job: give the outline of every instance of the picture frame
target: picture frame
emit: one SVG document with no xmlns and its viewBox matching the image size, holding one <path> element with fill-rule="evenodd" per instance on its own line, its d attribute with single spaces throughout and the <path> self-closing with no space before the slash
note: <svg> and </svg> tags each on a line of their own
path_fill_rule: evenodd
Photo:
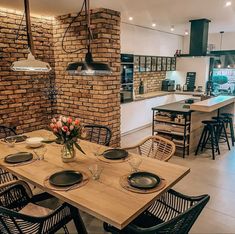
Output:
<svg viewBox="0 0 235 234">
<path fill-rule="evenodd" d="M 151 57 L 147 56 L 149 57 L 146 57 L 146 72 L 150 72 L 151 70 Z"/>
<path fill-rule="evenodd" d="M 135 72 L 139 72 L 140 68 L 140 56 L 134 56 L 134 70 Z"/>
<path fill-rule="evenodd" d="M 139 71 L 142 72 L 146 71 L 146 60 L 145 56 L 140 56 L 140 61 L 139 65 L 140 63 L 139 67 Z"/>
<path fill-rule="evenodd" d="M 162 67 L 161 71 L 166 71 L 167 69 L 167 63 L 166 65 L 167 61 L 167 58 L 166 57 L 162 57 Z"/>
<path fill-rule="evenodd" d="M 157 57 L 152 57 L 151 61 L 152 59 L 151 64 L 152 68 L 151 66 L 151 71 L 153 71 L 153 72 L 157 70 Z"/>
<path fill-rule="evenodd" d="M 161 71 L 162 67 L 162 58 L 161 57 L 157 57 L 157 71 Z"/>
</svg>

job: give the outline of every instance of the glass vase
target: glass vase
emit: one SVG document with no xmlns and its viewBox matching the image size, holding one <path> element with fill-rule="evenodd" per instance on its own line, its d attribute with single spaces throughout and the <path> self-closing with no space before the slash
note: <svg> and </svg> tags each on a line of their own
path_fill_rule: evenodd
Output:
<svg viewBox="0 0 235 234">
<path fill-rule="evenodd" d="M 76 152 L 74 146 L 74 144 L 72 143 L 64 143 L 61 151 L 61 157 L 63 162 L 68 163 L 66 162 L 71 162 L 75 160 Z"/>
</svg>

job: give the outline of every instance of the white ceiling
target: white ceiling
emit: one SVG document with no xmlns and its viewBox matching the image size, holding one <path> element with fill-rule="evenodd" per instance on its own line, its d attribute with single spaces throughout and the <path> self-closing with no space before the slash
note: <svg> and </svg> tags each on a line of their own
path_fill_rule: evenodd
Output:
<svg viewBox="0 0 235 234">
<path fill-rule="evenodd" d="M 158 29 L 170 32 L 171 25 L 174 25 L 175 30 L 174 33 L 183 35 L 185 30 L 190 28 L 190 24 L 187 22 L 191 19 L 207 18 L 212 21 L 210 25 L 210 32 L 218 33 L 220 31 L 230 32 L 235 30 L 235 0 L 232 0 L 232 6 L 225 7 L 226 0 L 90 0 L 91 8 L 103 7 L 120 11 L 122 16 L 122 21 L 147 27 L 152 27 L 151 24 L 156 23 L 156 29 Z M 83 0 L 30 0 L 30 4 L 31 14 L 46 16 L 53 16 L 77 12 L 79 11 Z M 18 10 L 23 10 L 23 0 L 0 0 L 0 7 L 6 8 L 10 8 Z M 132 21 L 128 20 L 129 16 L 133 17 Z"/>
</svg>

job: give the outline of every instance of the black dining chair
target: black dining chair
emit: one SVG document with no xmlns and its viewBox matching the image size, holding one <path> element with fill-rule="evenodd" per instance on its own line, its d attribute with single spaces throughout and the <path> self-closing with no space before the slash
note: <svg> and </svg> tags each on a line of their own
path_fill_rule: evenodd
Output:
<svg viewBox="0 0 235 234">
<path fill-rule="evenodd" d="M 13 136 L 17 134 L 16 133 L 15 128 L 8 127 L 6 126 L 0 125 L 0 139 L 5 138 L 9 136 Z"/>
<path fill-rule="evenodd" d="M 103 145 L 108 146 L 109 146 L 112 134 L 110 128 L 109 128 L 106 126 L 94 124 L 95 125 L 85 125 L 84 128 L 86 131 L 86 135 L 85 139 L 91 142 L 92 142 Z"/>
<path fill-rule="evenodd" d="M 21 181 L 17 181 L 15 184 L 8 188 L 4 191 L 0 193 L 0 233 L 12 234 L 17 233 L 24 233 L 45 234 L 54 233 L 62 228 L 63 228 L 65 233 L 69 233 L 66 224 L 73 220 L 76 227 L 77 233 L 87 233 L 79 213 L 78 209 L 66 203 L 64 203 L 54 210 L 49 209 L 41 206 L 36 203 L 39 201 L 37 196 L 32 196 L 32 193 L 29 187 L 25 182 Z"/>
<path fill-rule="evenodd" d="M 3 185 L 12 181 L 14 181 L 18 178 L 7 171 L 1 168 L 0 169 L 0 185 L 2 185 Z M 13 128 L 8 127 L 6 126 L 0 125 L 0 139 L 5 138 L 9 136 L 13 136 L 16 135 L 15 129 Z M 1 192 L 1 188 L 0 189 Z M 0 186 L 1 187 L 3 186 Z"/>
<path fill-rule="evenodd" d="M 113 234 L 137 234 L 141 233 L 152 234 L 185 234 L 189 232 L 194 223 L 209 200 L 210 196 L 209 195 L 193 196 L 186 196 L 171 189 L 164 194 L 157 200 L 145 211 L 126 227 L 121 231 L 114 227 L 104 222 L 104 229 L 109 232 Z"/>
</svg>

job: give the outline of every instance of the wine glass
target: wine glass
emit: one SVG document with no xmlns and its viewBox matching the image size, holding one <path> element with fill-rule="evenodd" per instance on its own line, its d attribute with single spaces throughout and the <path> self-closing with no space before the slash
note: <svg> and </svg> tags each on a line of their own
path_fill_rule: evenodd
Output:
<svg viewBox="0 0 235 234">
<path fill-rule="evenodd" d="M 39 160 L 44 160 L 45 152 L 46 154 L 47 148 L 45 147 L 39 147 L 41 148 L 37 148 L 33 150 L 34 152 L 37 156 Z"/>
<path fill-rule="evenodd" d="M 101 165 L 97 164 L 93 164 L 88 167 L 88 168 L 91 173 L 93 181 L 94 180 L 99 180 L 101 174 L 103 170 L 103 167 Z"/>
<path fill-rule="evenodd" d="M 6 137 L 5 140 L 6 144 L 7 142 L 8 147 L 12 147 L 13 148 L 14 147 L 16 142 L 16 138 L 12 137 Z"/>
<path fill-rule="evenodd" d="M 128 162 L 131 167 L 131 172 L 137 172 L 139 168 L 140 164 L 141 166 L 142 160 L 141 156 L 132 156 L 128 161 Z"/>
</svg>

